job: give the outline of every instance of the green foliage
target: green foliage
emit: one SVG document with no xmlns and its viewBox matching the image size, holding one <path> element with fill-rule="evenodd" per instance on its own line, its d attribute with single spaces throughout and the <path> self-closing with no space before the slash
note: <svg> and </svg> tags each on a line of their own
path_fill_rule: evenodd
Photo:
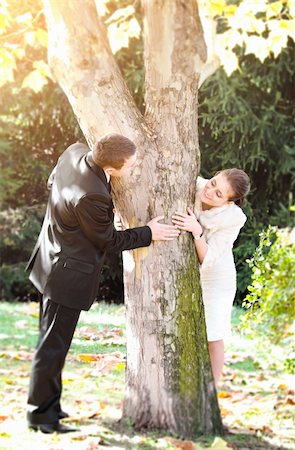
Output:
<svg viewBox="0 0 295 450">
<path fill-rule="evenodd" d="M 251 281 L 251 269 L 246 261 L 252 257 L 259 243 L 259 236 L 262 230 L 268 226 L 268 224 L 275 226 L 278 224 L 282 227 L 294 226 L 294 213 L 293 215 L 291 209 L 279 203 L 271 216 L 268 216 L 261 211 L 255 205 L 260 205 L 259 200 L 259 192 L 256 194 L 251 195 L 252 201 L 245 204 L 244 211 L 248 218 L 246 224 L 242 229 L 234 247 L 234 255 L 238 273 L 237 278 L 237 291 L 236 304 L 241 305 L 244 298 L 247 293 L 247 288 Z"/>
<path fill-rule="evenodd" d="M 83 135 L 79 128 L 68 101 L 60 89 L 51 82 L 41 92 L 35 93 L 28 89 L 20 89 L 16 86 L 7 85 L 1 89 L 3 93 L 0 102 L 1 111 L 0 120 L 0 134 L 1 138 L 0 161 L 2 177 L 0 183 L 0 204 L 2 208 L 17 207 L 25 204 L 30 205 L 43 202 L 47 199 L 46 181 L 60 154 L 67 146 L 78 140 L 83 141 Z"/>
<path fill-rule="evenodd" d="M 0 212 L 0 246 L 1 256 L 0 260 L 1 264 L 11 264 L 11 265 L 28 260 L 39 232 L 41 225 L 45 208 L 43 204 L 35 207 L 25 207 L 14 209 L 10 209 Z"/>
<path fill-rule="evenodd" d="M 0 251 L 1 257 L 0 278 L 1 282 L 0 287 L 0 299 L 9 301 L 33 299 L 36 298 L 36 293 L 25 272 L 25 266 L 33 247 L 40 228 L 44 207 L 39 206 L 37 207 L 26 207 L 14 209 L 10 209 L 0 212 Z"/>
<path fill-rule="evenodd" d="M 33 286 L 28 277 L 28 275 L 25 271 L 25 267 L 26 263 L 22 262 L 17 264 L 11 265 L 2 265 L 0 268 L 0 277 L 1 281 L 0 288 L 0 300 L 4 300 L 10 302 L 14 302 L 20 300 L 24 301 L 31 300 L 37 300 L 37 295 L 36 290 Z"/>
<path fill-rule="evenodd" d="M 0 87 L 8 83 L 15 82 L 20 86 L 31 89 L 35 92 L 39 92 L 47 83 L 50 76 L 49 70 L 46 62 L 47 34 L 44 14 L 41 0 L 26 0 L 26 2 L 21 2 L 17 0 L 0 1 L 0 58 L 1 62 L 0 73 Z"/>
<path fill-rule="evenodd" d="M 143 114 L 144 112 L 144 75 L 143 46 L 142 34 L 140 34 L 137 38 L 129 36 L 129 40 L 128 47 L 121 47 L 114 55 L 117 63 L 121 71 L 125 81 L 137 106 Z M 105 17 L 105 25 L 108 26 L 110 19 L 115 16 L 119 8 L 125 9 L 131 3 L 127 0 L 116 0 L 114 1 L 108 1 L 107 6 L 108 12 Z M 143 28 L 143 22 L 142 10 L 140 2 L 135 2 L 132 7 L 133 7 L 132 19 L 135 19 L 141 29 Z"/>
<path fill-rule="evenodd" d="M 28 278 L 28 274 L 25 271 L 26 262 L 29 258 L 39 232 L 44 211 L 44 206 L 39 205 L 34 207 L 25 207 L 14 209 L 10 209 L 0 212 L 0 251 L 1 257 L 0 278 L 1 282 L 0 287 L 0 299 L 9 301 L 33 299 L 36 299 L 36 292 Z"/>
<path fill-rule="evenodd" d="M 242 72 L 233 74 L 229 79 L 221 68 L 202 86 L 200 93 L 200 106 L 199 110 L 200 132 L 200 141 L 202 152 L 202 168 L 206 170 L 217 170 L 222 167 L 238 165 L 250 173 L 255 189 L 260 193 L 260 203 L 269 200 L 269 205 L 275 209 L 278 198 L 291 191 L 295 184 L 294 138 L 295 130 L 293 118 L 295 95 L 292 88 L 294 73 L 294 45 L 290 44 L 282 53 L 276 61 L 269 57 L 263 65 L 251 56 L 245 56 L 241 58 Z"/>
<path fill-rule="evenodd" d="M 216 42 L 216 51 L 227 75 L 230 75 L 239 68 L 239 52 L 242 48 L 245 55 L 252 55 L 263 63 L 268 56 L 272 55 L 275 59 L 287 45 L 289 39 L 294 41 L 294 4 L 293 0 L 279 0 L 275 1 L 271 0 L 252 2 L 245 0 L 230 1 L 226 0 L 213 0 L 205 3 L 210 15 L 216 18 L 218 24 L 217 31 L 221 34 L 218 34 Z"/>
<path fill-rule="evenodd" d="M 260 242 L 249 264 L 252 269 L 252 283 L 248 288 L 248 293 L 243 304 L 248 310 L 242 320 L 244 329 L 250 328 L 255 331 L 258 335 L 268 336 L 274 343 L 278 343 L 284 338 L 292 336 L 291 326 L 295 318 L 295 280 L 294 276 L 295 256 L 295 241 L 294 230 L 286 229 L 279 229 L 270 225 L 265 232 L 260 233 Z"/>
<path fill-rule="evenodd" d="M 135 39 L 130 39 L 129 48 L 127 49 L 121 49 L 116 55 L 116 60 L 120 68 L 126 83 L 139 110 L 144 114 L 144 94 L 143 89 L 144 85 L 143 44 L 141 40 Z"/>
</svg>

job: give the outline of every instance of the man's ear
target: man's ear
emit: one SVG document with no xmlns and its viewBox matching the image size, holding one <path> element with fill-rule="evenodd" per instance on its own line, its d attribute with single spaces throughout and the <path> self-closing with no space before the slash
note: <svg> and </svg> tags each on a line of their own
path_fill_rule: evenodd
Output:
<svg viewBox="0 0 295 450">
<path fill-rule="evenodd" d="M 105 167 L 104 169 L 105 173 L 106 173 L 111 176 L 113 172 L 114 169 L 111 167 Z"/>
</svg>

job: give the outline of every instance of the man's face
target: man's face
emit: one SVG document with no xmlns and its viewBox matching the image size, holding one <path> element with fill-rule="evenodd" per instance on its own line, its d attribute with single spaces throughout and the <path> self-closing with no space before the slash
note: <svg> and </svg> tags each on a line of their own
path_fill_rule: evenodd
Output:
<svg viewBox="0 0 295 450">
<path fill-rule="evenodd" d="M 136 163 L 137 155 L 136 153 L 127 159 L 121 169 L 112 169 L 112 171 L 111 175 L 115 177 L 120 177 L 124 176 L 129 175 L 131 170 L 135 167 Z"/>
</svg>

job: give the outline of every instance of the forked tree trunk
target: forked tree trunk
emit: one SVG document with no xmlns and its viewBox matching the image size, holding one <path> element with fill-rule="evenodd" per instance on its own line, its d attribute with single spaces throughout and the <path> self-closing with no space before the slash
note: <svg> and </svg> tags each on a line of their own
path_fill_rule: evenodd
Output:
<svg viewBox="0 0 295 450">
<path fill-rule="evenodd" d="M 135 106 L 112 55 L 106 37 L 106 32 L 96 11 L 94 2 L 47 0 L 45 4 L 49 35 L 49 53 L 50 65 L 57 80 L 66 93 L 90 146 L 104 133 L 118 132 L 132 139 L 139 149 L 139 164 L 129 180 L 115 181 L 113 186 L 116 203 L 128 226 L 142 225 L 154 216 L 164 214 L 167 223 L 175 210 L 185 210 L 186 206 L 194 204 L 196 178 L 199 168 L 199 157 L 197 127 L 197 96 L 200 76 L 208 65 L 207 49 L 195 0 L 144 1 L 144 25 L 146 84 L 146 113 L 144 118 Z M 210 367 L 195 251 L 189 234 L 185 233 L 178 240 L 171 242 L 158 242 L 146 248 L 124 253 L 124 268 L 127 340 L 127 358 L 126 389 L 123 416 L 132 419 L 136 427 L 156 427 L 188 437 L 204 433 L 222 433 L 222 426 Z"/>
</svg>

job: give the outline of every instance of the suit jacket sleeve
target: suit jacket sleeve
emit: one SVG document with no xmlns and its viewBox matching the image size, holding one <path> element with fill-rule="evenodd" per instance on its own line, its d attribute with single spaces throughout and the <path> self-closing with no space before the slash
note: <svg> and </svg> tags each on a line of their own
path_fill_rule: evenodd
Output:
<svg viewBox="0 0 295 450">
<path fill-rule="evenodd" d="M 47 189 L 50 190 L 51 190 L 54 179 L 56 172 L 57 167 L 55 166 L 50 175 L 47 182 Z"/>
<path fill-rule="evenodd" d="M 104 252 L 119 252 L 130 249 L 141 247 L 149 246 L 152 240 L 151 229 L 147 226 L 140 227 L 119 231 L 116 230 L 109 214 L 109 210 L 111 205 L 110 199 L 105 196 L 96 193 L 84 196 L 75 207 L 76 216 L 82 231 L 87 238 L 92 242 L 95 247 Z"/>
</svg>

